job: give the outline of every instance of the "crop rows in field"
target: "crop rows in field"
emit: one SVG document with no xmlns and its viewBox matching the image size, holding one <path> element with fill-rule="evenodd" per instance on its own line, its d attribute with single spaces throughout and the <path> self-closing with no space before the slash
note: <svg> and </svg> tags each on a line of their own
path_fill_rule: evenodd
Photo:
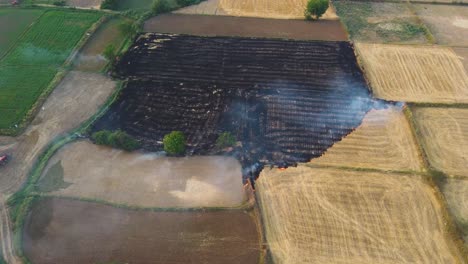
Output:
<svg viewBox="0 0 468 264">
<path fill-rule="evenodd" d="M 28 112 L 56 74 L 60 67 L 68 57 L 75 46 L 89 27 L 99 19 L 100 14 L 96 13 L 57 11 L 48 11 L 20 38 L 15 46 L 0 62 L 0 103 L 0 129 L 6 129 L 13 128 L 15 124 L 19 124 L 26 114 Z"/>
<path fill-rule="evenodd" d="M 363 172 L 327 169 L 313 169 L 302 165 L 295 168 L 289 168 L 283 171 L 276 169 L 264 169 L 256 183 L 256 191 L 259 201 L 264 223 L 266 239 L 275 263 L 292 264 L 313 263 L 461 263 L 460 256 L 446 232 L 441 207 L 433 191 L 422 179 L 415 175 L 409 176 L 371 172 Z"/>
<path fill-rule="evenodd" d="M 453 50 L 447 47 L 423 46 L 412 46 L 392 45 L 370 44 L 359 43 L 356 46 L 372 88 L 376 96 L 383 99 L 413 102 L 464 103 L 468 102 L 468 77 L 462 63 Z"/>
<path fill-rule="evenodd" d="M 361 73 L 357 66 L 351 44 L 344 42 L 311 42 L 240 38 L 213 38 L 158 34 L 147 34 L 139 37 L 135 44 L 123 58 L 117 68 L 118 76 L 130 79 L 121 96 L 106 116 L 98 122 L 95 128 L 123 129 L 140 140 L 145 148 L 151 150 L 161 150 L 163 136 L 173 130 L 181 130 L 188 137 L 189 151 L 193 153 L 203 153 L 212 150 L 218 134 L 223 131 L 230 131 L 242 144 L 240 161 L 244 164 L 262 160 L 277 164 L 290 164 L 320 156 L 328 148 L 359 125 L 366 112 L 374 105 Z"/>
</svg>

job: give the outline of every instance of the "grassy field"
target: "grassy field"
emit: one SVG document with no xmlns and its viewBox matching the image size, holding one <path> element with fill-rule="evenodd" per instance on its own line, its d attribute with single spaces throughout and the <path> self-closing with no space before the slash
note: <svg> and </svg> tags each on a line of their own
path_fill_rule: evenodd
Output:
<svg viewBox="0 0 468 264">
<path fill-rule="evenodd" d="M 8 50 L 16 41 L 27 28 L 32 23 L 44 12 L 41 10 L 23 10 L 9 9 L 5 9 L 0 11 L 0 58 L 5 55 Z"/>
<path fill-rule="evenodd" d="M 19 40 L 14 47 L 0 62 L 0 129 L 10 129 L 21 122 L 38 98 L 43 92 L 66 60 L 87 29 L 100 18 L 100 14 L 96 13 L 61 11 L 49 11 L 44 14 Z"/>
<path fill-rule="evenodd" d="M 148 11 L 151 7 L 153 2 L 153 0 L 118 0 L 117 10 L 121 10 L 138 9 L 148 9 Z"/>
<path fill-rule="evenodd" d="M 406 3 L 357 2 L 347 1 L 334 1 L 334 5 L 337 13 L 347 28 L 352 39 L 359 41 L 378 43 L 396 42 L 400 43 L 425 43 L 431 41 L 429 32 L 425 26 L 418 19 Z"/>
</svg>

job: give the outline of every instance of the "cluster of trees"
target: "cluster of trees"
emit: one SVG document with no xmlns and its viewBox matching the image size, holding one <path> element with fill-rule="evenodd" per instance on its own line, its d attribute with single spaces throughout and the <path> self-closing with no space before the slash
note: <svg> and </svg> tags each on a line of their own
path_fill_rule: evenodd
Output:
<svg viewBox="0 0 468 264">
<path fill-rule="evenodd" d="M 184 134 L 180 131 L 172 131 L 172 132 L 164 136 L 163 141 L 164 149 L 167 154 L 172 155 L 181 155 L 185 153 L 186 147 L 186 139 Z M 228 132 L 223 132 L 225 133 L 220 134 L 216 142 L 216 148 L 221 149 L 232 146 L 237 142 L 234 136 Z"/>
<path fill-rule="evenodd" d="M 96 132 L 92 134 L 92 139 L 96 144 L 101 145 L 111 146 L 111 147 L 120 149 L 128 151 L 134 151 L 140 147 L 140 143 L 135 139 L 126 133 L 120 130 L 115 131 L 101 130 L 103 131 Z"/>
</svg>

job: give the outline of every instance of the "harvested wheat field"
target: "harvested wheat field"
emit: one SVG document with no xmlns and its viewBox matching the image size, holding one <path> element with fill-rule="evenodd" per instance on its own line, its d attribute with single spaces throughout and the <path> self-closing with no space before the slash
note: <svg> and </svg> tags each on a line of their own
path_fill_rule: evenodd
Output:
<svg viewBox="0 0 468 264">
<path fill-rule="evenodd" d="M 414 108 L 413 115 L 419 129 L 424 148 L 428 157 L 429 161 L 433 167 L 450 175 L 468 176 L 468 109 L 444 108 Z"/>
<path fill-rule="evenodd" d="M 387 45 L 375 44 L 368 44 L 360 43 L 356 45 L 362 65 L 376 97 L 389 100 L 416 102 L 459 103 L 464 103 L 468 102 L 468 76 L 459 57 L 455 53 L 452 49 L 446 47 L 424 46 Z"/>
<path fill-rule="evenodd" d="M 35 203 L 26 220 L 23 235 L 25 256 L 33 263 L 40 264 L 61 263 L 59 264 L 76 263 L 96 264 L 101 263 L 136 263 L 159 264 L 214 263 L 233 264 L 258 264 L 260 254 L 259 235 L 255 219 L 251 214 L 240 210 L 203 212 L 199 211 L 191 212 L 159 212 L 129 210 L 93 203 L 59 199 L 42 199 Z"/>
<path fill-rule="evenodd" d="M 233 158 L 218 156 L 199 156 L 187 158 L 170 158 L 152 154 L 130 153 L 95 145 L 87 141 L 80 141 L 66 146 L 53 157 L 46 168 L 38 184 L 39 192 L 51 192 L 56 195 L 105 200 L 109 202 L 145 207 L 225 207 L 238 206 L 243 203 L 245 196 L 243 187 L 241 166 L 239 162 Z"/>
<path fill-rule="evenodd" d="M 450 177 L 444 185 L 442 189 L 447 202 L 447 204 L 450 210 L 462 232 L 465 242 L 468 241 L 468 180 L 460 178 L 456 179 Z"/>
<path fill-rule="evenodd" d="M 417 4 L 414 5 L 417 14 L 428 27 L 433 34 L 438 44 L 461 46 L 468 46 L 468 6 L 452 5 Z M 468 4 L 468 1 L 464 2 Z"/>
<path fill-rule="evenodd" d="M 386 170 L 405 170 L 420 171 L 422 167 L 422 163 L 419 157 L 417 147 L 411 132 L 410 127 L 400 107 L 389 107 L 391 108 L 380 110 L 371 110 L 365 117 L 361 125 L 353 132 L 327 150 L 324 155 L 311 161 L 312 164 L 366 168 L 376 168 Z"/>
<path fill-rule="evenodd" d="M 243 16 L 282 19 L 304 19 L 304 11 L 308 0 L 208 0 L 200 3 L 200 4 L 183 8 L 174 13 L 193 14 L 218 15 Z M 338 18 L 333 7 L 330 7 L 322 17 L 322 19 L 338 19 Z"/>
<path fill-rule="evenodd" d="M 465 71 L 468 75 L 468 48 L 456 47 L 453 48 L 453 49 L 455 52 L 459 57 L 459 58 L 462 62 L 464 66 L 465 70 Z"/>
<path fill-rule="evenodd" d="M 256 184 L 265 229 L 266 239 L 275 263 L 289 264 L 312 263 L 431 263 L 461 263 L 460 254 L 452 241 L 445 232 L 440 203 L 434 194 L 434 190 L 418 176 L 406 176 L 402 175 L 312 168 L 302 165 L 282 171 L 276 168 L 263 170 Z"/>
</svg>

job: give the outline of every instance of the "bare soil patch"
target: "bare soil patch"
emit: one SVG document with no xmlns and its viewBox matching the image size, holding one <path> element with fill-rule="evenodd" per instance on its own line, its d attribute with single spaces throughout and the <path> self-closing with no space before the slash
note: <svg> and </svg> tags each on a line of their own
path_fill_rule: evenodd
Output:
<svg viewBox="0 0 468 264">
<path fill-rule="evenodd" d="M 39 185 L 49 177 L 53 177 L 55 163 L 59 163 L 62 168 L 63 180 L 69 187 L 53 192 L 53 194 L 69 196 L 104 200 L 110 202 L 145 207 L 229 207 L 242 205 L 245 197 L 242 181 L 242 168 L 238 161 L 234 158 L 218 156 L 201 156 L 182 158 L 172 158 L 160 156 L 156 154 L 129 153 L 95 145 L 87 141 L 79 141 L 63 148 L 51 159 L 40 181 Z"/>
<path fill-rule="evenodd" d="M 67 0 L 66 2 L 67 6 L 72 6 L 82 8 L 96 9 L 100 9 L 100 7 L 102 0 Z"/>
<path fill-rule="evenodd" d="M 327 150 L 324 155 L 311 161 L 312 164 L 365 168 L 374 168 L 386 170 L 405 170 L 420 171 L 422 167 L 422 163 L 419 156 L 416 144 L 413 138 L 409 124 L 404 115 L 401 108 L 397 107 L 381 110 L 373 110 L 368 113 L 363 120 L 362 124 L 353 132 Z"/>
<path fill-rule="evenodd" d="M 413 108 L 413 115 L 422 136 L 423 145 L 432 166 L 439 170 L 451 175 L 456 175 L 468 177 L 468 109 L 444 108 Z"/>
<path fill-rule="evenodd" d="M 310 168 L 305 166 L 301 166 L 282 171 L 275 168 L 264 170 L 256 184 L 268 243 L 275 263 L 443 263 L 462 263 L 459 253 L 445 231 L 445 226 L 440 206 L 433 189 L 417 176 L 406 176 L 395 174 L 390 174 Z"/>
<path fill-rule="evenodd" d="M 442 44 L 464 46 L 468 46 L 468 6 L 450 5 L 414 4 L 417 14 L 430 29 L 435 37 L 438 44 Z"/>
<path fill-rule="evenodd" d="M 259 37 L 274 38 L 308 40 L 316 40 L 343 41 L 347 40 L 347 34 L 340 22 L 332 20 L 322 20 L 314 22 L 299 20 L 287 20 L 252 18 L 246 18 L 223 16 L 190 15 L 176 14 L 166 14 L 149 19 L 144 26 L 144 31 L 148 32 L 169 33 L 205 36 L 228 36 Z"/>
<path fill-rule="evenodd" d="M 12 158 L 8 164 L 0 169 L 0 191 L 15 191 L 23 182 L 41 150 L 53 139 L 59 135 L 76 127 L 94 114 L 97 110 L 105 101 L 112 92 L 115 87 L 115 83 L 111 80 L 101 75 L 88 73 L 84 73 L 71 71 L 54 90 L 45 103 L 27 130 L 20 136 L 16 138 L 6 137 L 0 137 L 0 152 L 10 154 Z"/>
<path fill-rule="evenodd" d="M 25 255 L 33 262 L 38 264 L 61 263 L 181 263 L 258 263 L 260 253 L 259 237 L 254 218 L 249 214 L 243 211 L 189 212 L 156 212 L 127 210 L 94 203 L 56 199 L 45 199 L 36 203 L 27 219 L 23 235 Z"/>
<path fill-rule="evenodd" d="M 85 71 L 98 71 L 104 68 L 108 62 L 106 58 L 102 55 L 107 45 L 113 45 L 118 49 L 122 44 L 124 37 L 118 30 L 118 25 L 124 21 L 123 19 L 115 18 L 108 21 L 102 25 L 100 27 L 93 35 L 88 41 L 78 55 L 75 61 L 75 66 L 76 70 Z"/>
<path fill-rule="evenodd" d="M 464 239 L 466 245 L 468 242 L 468 179 L 455 179 L 450 178 L 444 185 L 442 191 L 446 199 L 447 204 L 459 227 L 463 233 Z"/>
<path fill-rule="evenodd" d="M 383 99 L 413 102 L 464 103 L 468 102 L 468 76 L 459 57 L 455 53 L 452 49 L 446 47 L 426 46 L 415 46 L 393 45 L 370 44 L 358 43 L 356 47 L 367 77 L 376 96 Z"/>
<path fill-rule="evenodd" d="M 208 0 L 200 4 L 180 9 L 174 13 L 214 15 L 227 15 L 236 16 L 255 17 L 281 19 L 304 19 L 304 11 L 308 0 L 238 0 L 234 1 L 230 0 Z M 338 19 L 333 7 L 330 7 L 321 19 Z"/>
</svg>

